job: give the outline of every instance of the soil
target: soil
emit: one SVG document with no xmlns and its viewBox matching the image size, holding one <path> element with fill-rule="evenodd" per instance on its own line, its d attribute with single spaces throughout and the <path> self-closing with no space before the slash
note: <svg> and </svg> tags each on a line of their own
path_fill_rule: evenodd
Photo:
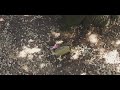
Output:
<svg viewBox="0 0 120 90">
<path fill-rule="evenodd" d="M 82 75 L 83 73 L 86 75 L 115 75 L 120 74 L 120 73 L 117 69 L 120 67 L 119 63 L 112 64 L 106 63 L 104 58 L 100 56 L 99 52 L 101 48 L 105 49 L 105 52 L 110 52 L 108 51 L 116 50 L 120 53 L 119 45 L 115 45 L 115 41 L 120 40 L 120 28 L 119 24 L 112 25 L 111 27 L 105 28 L 103 30 L 104 33 L 99 33 L 101 29 L 94 27 L 90 26 L 90 28 L 85 30 L 81 25 L 73 27 L 72 27 L 67 31 L 61 31 L 61 26 L 63 23 L 58 22 L 61 18 L 61 16 L 59 15 L 0 15 L 0 68 L 0 74 L 3 75 Z M 62 46 L 68 45 L 73 49 L 78 46 L 84 49 L 84 53 L 83 50 L 78 59 L 71 59 L 72 55 L 71 52 L 62 56 L 57 56 L 53 55 L 51 50 L 49 49 L 54 45 L 56 41 L 62 40 L 63 42 Z M 91 44 L 88 39 L 89 35 L 88 33 L 94 34 L 98 35 L 98 43 L 96 44 Z M 27 56 L 21 56 L 19 55 L 25 47 L 30 48 L 28 49 L 32 51 L 26 52 L 28 51 L 22 53 Z M 55 32 L 60 33 L 60 37 L 56 38 L 51 34 L 51 30 Z M 33 53 L 33 48 L 35 48 L 36 47 L 40 49 L 40 52 L 34 51 L 36 53 Z"/>
</svg>

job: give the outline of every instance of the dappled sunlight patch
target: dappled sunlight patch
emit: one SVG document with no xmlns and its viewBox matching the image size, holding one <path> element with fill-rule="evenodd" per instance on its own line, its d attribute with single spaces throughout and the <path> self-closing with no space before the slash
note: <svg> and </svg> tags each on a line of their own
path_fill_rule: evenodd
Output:
<svg viewBox="0 0 120 90">
<path fill-rule="evenodd" d="M 74 59 L 74 60 L 79 58 L 79 57 L 81 54 L 81 52 L 77 50 L 78 51 L 74 52 L 74 55 L 70 58 L 73 59 Z"/>
<path fill-rule="evenodd" d="M 120 40 L 115 40 L 111 42 L 112 45 L 116 47 L 118 47 L 120 44 Z"/>
<path fill-rule="evenodd" d="M 89 50 L 92 49 L 87 47 L 88 46 L 83 45 L 82 46 L 78 46 L 74 48 L 71 49 L 71 59 L 74 59 L 75 60 L 79 58 L 80 56 L 81 54 L 83 58 L 88 52 L 89 54 Z"/>
<path fill-rule="evenodd" d="M 91 43 L 96 44 L 98 43 L 98 35 L 96 34 L 90 34 L 88 37 L 88 41 Z"/>
<path fill-rule="evenodd" d="M 105 53 L 105 49 L 104 48 L 100 48 L 99 50 L 99 54 L 102 55 Z"/>
<path fill-rule="evenodd" d="M 41 69 L 47 66 L 46 65 L 45 63 L 41 63 L 40 66 Z"/>
<path fill-rule="evenodd" d="M 27 41 L 29 42 L 27 43 L 31 43 L 35 41 L 31 39 Z"/>
<path fill-rule="evenodd" d="M 5 21 L 3 18 L 0 18 L 0 22 Z"/>
<path fill-rule="evenodd" d="M 85 73 L 86 72 L 79 74 L 81 75 L 88 75 Z"/>
<path fill-rule="evenodd" d="M 115 44 L 118 45 L 120 45 L 120 40 L 117 40 Z"/>
<path fill-rule="evenodd" d="M 51 35 L 52 33 L 53 37 L 58 38 L 60 35 L 60 33 L 52 31 L 51 30 Z"/>
<path fill-rule="evenodd" d="M 75 59 L 74 60 L 79 58 L 79 57 L 81 54 L 81 47 L 78 46 L 73 49 L 71 49 L 71 59 Z"/>
<path fill-rule="evenodd" d="M 98 52 L 99 59 L 103 59 L 104 53 L 105 55 L 106 49 L 104 48 L 98 48 L 98 50 L 99 54 Z"/>
<path fill-rule="evenodd" d="M 120 73 L 120 63 L 116 68 L 116 72 Z"/>
<path fill-rule="evenodd" d="M 27 72 L 29 71 L 29 69 L 27 65 L 23 65 L 22 68 L 24 70 Z"/>
<path fill-rule="evenodd" d="M 26 17 L 31 16 L 29 15 L 23 15 Z"/>
<path fill-rule="evenodd" d="M 107 52 L 103 55 L 103 59 L 104 58 L 106 63 L 109 64 L 119 64 L 120 63 L 120 59 L 119 54 L 117 50 L 112 50 L 114 51 Z"/>
<path fill-rule="evenodd" d="M 32 48 L 26 47 L 28 46 L 23 46 L 23 50 L 19 52 L 18 57 L 23 58 L 27 57 L 29 59 L 33 59 L 33 54 L 38 53 L 42 50 L 41 49 L 37 47 Z"/>
<path fill-rule="evenodd" d="M 56 44 L 62 44 L 63 42 L 63 40 L 59 40 L 61 41 L 56 41 Z"/>
<path fill-rule="evenodd" d="M 30 54 L 27 56 L 29 60 L 32 60 L 34 56 L 31 54 Z"/>
<path fill-rule="evenodd" d="M 24 50 L 20 52 L 18 56 L 19 57 L 24 58 L 28 55 L 27 54 Z"/>
</svg>

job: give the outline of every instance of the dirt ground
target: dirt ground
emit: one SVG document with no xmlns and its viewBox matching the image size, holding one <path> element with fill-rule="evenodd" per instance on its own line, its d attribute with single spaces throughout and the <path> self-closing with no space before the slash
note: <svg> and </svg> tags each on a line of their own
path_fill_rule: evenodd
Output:
<svg viewBox="0 0 120 90">
<path fill-rule="evenodd" d="M 70 31 L 60 31 L 61 25 L 64 24 L 59 22 L 62 16 L 58 15 L 0 15 L 0 74 L 3 75 L 116 75 L 120 74 L 120 56 L 119 58 L 120 50 L 120 27 L 119 23 L 117 23 L 108 27 L 103 29 L 104 33 L 100 34 L 96 31 L 100 31 L 100 29 L 96 27 L 91 27 L 87 30 L 83 30 L 85 29 L 81 26 L 72 27 Z M 65 46 L 70 46 L 70 52 L 64 55 L 60 56 L 58 56 L 54 55 L 51 49 L 55 44 L 58 40 L 63 42 L 60 46 L 60 47 Z M 83 35 L 83 31 L 87 31 L 87 33 Z"/>
</svg>

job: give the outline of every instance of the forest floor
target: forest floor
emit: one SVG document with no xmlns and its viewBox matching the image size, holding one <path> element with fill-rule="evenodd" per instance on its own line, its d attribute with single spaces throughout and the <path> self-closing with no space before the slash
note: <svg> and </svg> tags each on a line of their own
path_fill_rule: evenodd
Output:
<svg viewBox="0 0 120 90">
<path fill-rule="evenodd" d="M 50 15 L 1 15 L 0 18 L 0 74 L 3 75 L 115 75 L 120 74 L 120 55 L 119 57 L 120 51 L 120 25 L 118 24 L 111 25 L 110 27 L 106 28 L 104 33 L 100 34 L 96 31 L 100 31 L 100 29 L 96 27 L 91 26 L 86 34 L 82 34 L 82 31 L 85 29 L 81 27 L 83 26 L 76 27 L 72 27 L 70 31 L 60 31 L 60 25 L 62 25 L 58 21 L 61 17 L 58 15 L 48 16 Z M 53 50 L 50 49 L 53 48 L 56 43 L 60 43 L 59 47 L 55 47 L 58 49 L 63 46 L 70 46 L 70 50 L 68 50 L 68 53 L 62 55 L 54 55 Z M 64 50 L 63 53 L 65 52 Z"/>
</svg>

